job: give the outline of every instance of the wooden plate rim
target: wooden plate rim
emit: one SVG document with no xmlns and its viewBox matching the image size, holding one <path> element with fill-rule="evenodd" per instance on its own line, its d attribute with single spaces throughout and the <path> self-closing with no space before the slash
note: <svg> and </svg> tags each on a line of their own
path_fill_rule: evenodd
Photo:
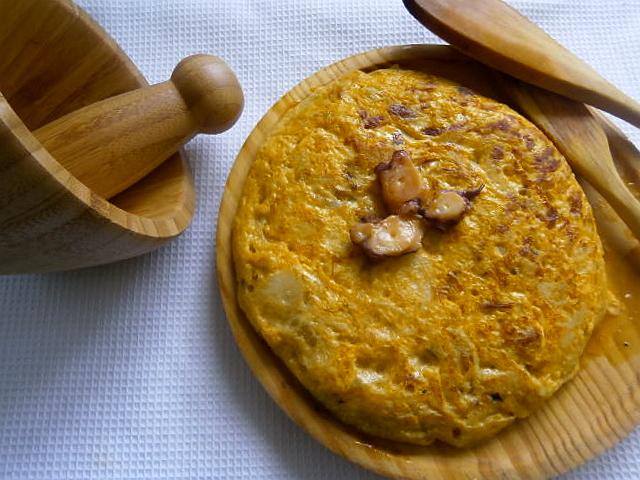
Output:
<svg viewBox="0 0 640 480">
<path fill-rule="evenodd" d="M 318 404 L 293 376 L 253 328 L 240 309 L 236 298 L 235 277 L 232 253 L 232 235 L 233 222 L 246 177 L 255 154 L 283 114 L 308 95 L 312 90 L 354 70 L 375 68 L 418 58 L 448 60 L 478 64 L 447 45 L 402 45 L 381 48 L 359 53 L 321 69 L 295 86 L 268 110 L 247 138 L 237 157 L 228 177 L 219 209 L 216 239 L 216 263 L 218 282 L 226 316 L 238 346 L 253 373 L 276 403 L 300 426 L 324 446 L 347 459 L 373 472 L 393 478 L 420 479 L 481 478 L 546 478 L 562 474 L 597 456 L 628 435 L 640 418 L 640 391 L 634 392 L 632 405 L 620 403 L 627 416 L 610 422 L 608 418 L 591 418 L 592 423 L 604 423 L 607 436 L 598 437 L 601 426 L 589 428 L 594 438 L 581 438 L 571 442 L 567 449 L 586 451 L 587 455 L 566 458 L 562 451 L 540 447 L 544 452 L 545 463 L 532 462 L 532 457 L 509 458 L 499 464 L 489 464 L 473 452 L 488 453 L 500 448 L 505 430 L 485 444 L 469 449 L 459 450 L 443 445 L 418 447 L 375 439 L 362 434 L 336 420 Z M 529 422 L 528 418 L 515 423 Z"/>
</svg>

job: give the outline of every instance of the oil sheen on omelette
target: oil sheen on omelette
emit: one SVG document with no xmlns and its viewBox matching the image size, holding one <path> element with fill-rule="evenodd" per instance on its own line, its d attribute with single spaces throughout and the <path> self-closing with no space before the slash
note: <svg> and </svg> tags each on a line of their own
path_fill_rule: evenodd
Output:
<svg viewBox="0 0 640 480">
<path fill-rule="evenodd" d="M 608 298 L 602 248 L 589 204 L 564 158 L 536 127 L 508 107 L 446 80 L 417 71 L 383 68 L 370 73 L 354 72 L 320 89 L 289 111 L 259 150 L 247 178 L 234 227 L 233 242 L 239 304 L 256 330 L 312 395 L 342 421 L 374 436 L 423 445 L 437 440 L 464 447 L 488 437 L 530 413 L 577 372 L 580 357 L 593 328 L 604 312 Z M 443 226 L 421 220 L 419 246 L 404 254 L 374 259 L 350 238 L 350 231 L 358 222 L 389 217 L 376 168 L 399 153 L 411 159 L 428 192 L 476 192 L 472 203 L 457 223 Z"/>
</svg>

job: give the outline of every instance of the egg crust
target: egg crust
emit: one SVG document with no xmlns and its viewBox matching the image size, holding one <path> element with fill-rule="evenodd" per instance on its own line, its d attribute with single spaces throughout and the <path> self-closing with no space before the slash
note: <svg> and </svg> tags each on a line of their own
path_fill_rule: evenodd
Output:
<svg viewBox="0 0 640 480">
<path fill-rule="evenodd" d="M 511 108 L 449 81 L 422 72 L 399 69 L 382 69 L 367 73 L 356 71 L 318 89 L 286 114 L 258 151 L 246 180 L 233 231 L 233 250 L 239 304 L 254 328 L 312 395 L 338 418 L 364 432 L 387 439 L 425 445 L 437 440 L 464 447 L 491 436 L 517 419 L 528 415 L 576 373 L 585 344 L 606 308 L 607 291 L 602 248 L 589 203 L 564 158 L 545 135 Z M 462 191 L 485 185 L 460 223 L 446 230 L 428 228 L 418 252 L 372 262 L 350 241 L 349 228 L 362 217 L 386 215 L 374 167 L 400 149 L 408 151 L 429 189 Z"/>
</svg>

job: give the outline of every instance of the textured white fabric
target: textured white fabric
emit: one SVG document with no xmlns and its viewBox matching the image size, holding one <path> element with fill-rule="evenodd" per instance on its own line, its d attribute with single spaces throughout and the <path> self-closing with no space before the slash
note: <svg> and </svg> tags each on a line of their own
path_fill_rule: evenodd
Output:
<svg viewBox="0 0 640 480">
<path fill-rule="evenodd" d="M 79 2 L 110 32 L 152 82 L 165 80 L 179 59 L 194 52 L 210 52 L 224 57 L 235 69 L 246 93 L 246 109 L 235 129 L 220 136 L 196 139 L 186 148 L 196 177 L 199 207 L 190 230 L 170 246 L 143 257 L 109 266 L 70 273 L 0 278 L 0 478 L 106 479 L 111 478 L 157 478 L 371 479 L 377 477 L 330 453 L 295 426 L 271 401 L 249 371 L 234 343 L 222 310 L 214 273 L 215 224 L 221 193 L 232 162 L 247 135 L 264 112 L 292 86 L 321 67 L 356 52 L 387 45 L 437 41 L 404 10 L 400 0 L 251 1 L 247 0 L 83 0 Z M 640 99 L 640 0 L 511 0 L 514 5 L 634 97 Z M 637 431 L 617 447 L 567 476 L 573 479 L 640 478 L 640 435 Z M 640 137 L 628 126 L 624 126 L 638 144 Z"/>
</svg>

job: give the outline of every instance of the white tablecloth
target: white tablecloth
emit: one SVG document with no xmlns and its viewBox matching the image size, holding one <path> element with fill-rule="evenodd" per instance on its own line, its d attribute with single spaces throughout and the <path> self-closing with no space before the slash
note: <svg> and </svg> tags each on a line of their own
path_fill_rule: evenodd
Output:
<svg viewBox="0 0 640 480">
<path fill-rule="evenodd" d="M 199 207 L 190 230 L 171 245 L 147 256 L 109 266 L 70 273 L 0 278 L 0 478 L 56 478 L 60 479 L 161 478 L 367 479 L 378 478 L 340 458 L 312 440 L 280 411 L 253 377 L 235 345 L 223 313 L 215 279 L 215 224 L 220 198 L 228 171 L 246 136 L 268 107 L 292 86 L 321 67 L 353 53 L 385 45 L 437 41 L 405 11 L 400 0 L 251 1 L 247 0 L 83 0 L 79 2 L 111 33 L 152 82 L 165 80 L 179 59 L 194 52 L 210 52 L 224 57 L 236 71 L 246 94 L 246 109 L 237 126 L 221 136 L 195 139 L 186 149 L 196 177 Z M 513 0 L 513 4 L 635 98 L 640 98 L 640 0 Z M 640 478 L 640 432 L 636 431 L 617 447 L 568 476 L 575 479 Z M 637 144 L 640 137 L 628 127 Z"/>
</svg>

